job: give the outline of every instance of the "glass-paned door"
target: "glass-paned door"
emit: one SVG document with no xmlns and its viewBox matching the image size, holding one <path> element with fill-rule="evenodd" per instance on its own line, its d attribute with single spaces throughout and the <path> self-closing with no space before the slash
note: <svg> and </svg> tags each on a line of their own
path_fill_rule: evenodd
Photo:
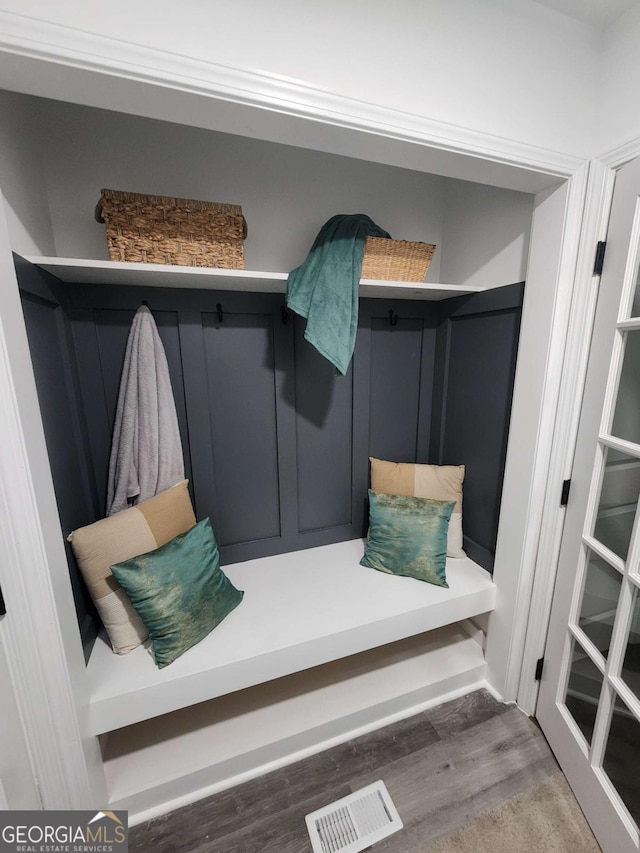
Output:
<svg viewBox="0 0 640 853">
<path fill-rule="evenodd" d="M 607 245 L 607 256 L 600 286 L 572 480 L 572 498 L 567 509 L 556 588 L 537 714 L 541 725 L 605 853 L 626 853 L 640 850 L 640 512 L 640 189 L 640 161 L 626 166 L 617 176 Z"/>
</svg>

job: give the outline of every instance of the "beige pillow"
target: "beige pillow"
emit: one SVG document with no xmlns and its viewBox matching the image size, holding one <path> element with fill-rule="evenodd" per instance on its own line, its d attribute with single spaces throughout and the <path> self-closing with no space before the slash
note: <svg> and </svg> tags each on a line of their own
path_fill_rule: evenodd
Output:
<svg viewBox="0 0 640 853">
<path fill-rule="evenodd" d="M 465 465 L 443 466 L 426 464 L 396 463 L 385 461 L 370 457 L 371 469 L 371 488 L 374 492 L 426 498 L 437 500 L 456 502 L 449 524 L 447 546 L 447 557 L 466 557 L 463 547 L 462 518 L 462 488 L 465 472 Z"/>
<path fill-rule="evenodd" d="M 156 549 L 193 527 L 196 522 L 186 480 L 173 487 L 137 505 L 74 531 L 68 537 L 84 580 L 95 604 L 115 652 L 119 654 L 128 653 L 147 639 L 148 632 L 125 593 L 111 572 L 111 566 Z"/>
</svg>

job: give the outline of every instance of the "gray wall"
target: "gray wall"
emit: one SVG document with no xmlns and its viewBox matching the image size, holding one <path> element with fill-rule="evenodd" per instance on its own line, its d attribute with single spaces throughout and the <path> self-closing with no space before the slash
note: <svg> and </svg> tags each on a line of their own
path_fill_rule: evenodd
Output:
<svg viewBox="0 0 640 853">
<path fill-rule="evenodd" d="M 71 344 L 69 321 L 59 301 L 63 296 L 54 279 L 16 256 L 16 265 L 28 337 L 58 508 L 82 639 L 86 650 L 91 648 L 99 623 L 97 613 L 81 578 L 66 536 L 75 528 L 92 522 L 98 518 L 100 510 L 93 485 L 93 471 L 86 438 L 87 432 L 82 410 L 78 403 L 80 392 L 74 354 Z"/>
<path fill-rule="evenodd" d="M 495 552 L 519 333 L 524 285 L 516 284 L 471 296 L 439 302 L 437 355 L 435 373 L 430 461 L 441 464 L 465 464 L 463 523 L 465 549 L 470 557 L 486 568 L 492 568 Z"/>
<path fill-rule="evenodd" d="M 368 481 L 368 455 L 373 452 L 411 461 L 428 447 L 431 407 L 417 405 L 419 400 L 430 400 L 436 337 L 437 308 L 429 303 L 404 303 L 395 307 L 400 321 L 391 328 L 386 303 L 362 300 L 356 354 L 347 376 L 343 378 L 303 339 L 304 321 L 289 312 L 286 324 L 282 316 L 283 297 L 275 295 L 68 285 L 65 292 L 91 453 L 96 502 L 103 513 L 111 431 L 126 340 L 134 312 L 144 299 L 155 316 L 167 354 L 180 422 L 186 465 L 198 516 L 210 515 L 225 563 L 359 537 L 365 529 L 365 500 Z M 217 304 L 223 307 L 223 321 L 218 320 Z"/>
<path fill-rule="evenodd" d="M 284 323 L 280 295 L 58 284 L 22 260 L 17 265 L 63 533 L 104 515 L 107 472 L 113 423 L 126 340 L 134 313 L 145 299 L 155 317 L 168 359 L 196 517 L 211 516 L 223 564 L 360 537 L 367 531 L 368 455 L 391 460 L 467 464 L 464 521 L 470 555 L 490 569 L 495 543 L 522 289 L 515 286 L 444 303 L 361 300 L 356 352 L 347 376 L 343 378 L 303 339 L 304 321 L 289 312 Z M 72 557 L 69 553 L 77 607 L 85 641 L 90 646 L 98 626 Z M 389 323 L 389 309 L 399 316 L 396 326 Z M 218 319 L 217 303 L 223 306 L 223 320 Z"/>
</svg>

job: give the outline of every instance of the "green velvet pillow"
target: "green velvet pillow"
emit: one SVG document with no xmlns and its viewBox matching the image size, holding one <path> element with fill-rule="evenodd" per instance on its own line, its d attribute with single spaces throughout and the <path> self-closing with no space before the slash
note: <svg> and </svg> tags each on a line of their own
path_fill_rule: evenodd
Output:
<svg viewBox="0 0 640 853">
<path fill-rule="evenodd" d="M 185 533 L 180 534 L 158 549 L 113 565 L 111 571 L 126 593 L 149 633 L 157 666 L 161 668 L 169 664 L 211 632 L 243 600 L 244 592 L 237 590 L 220 568 L 218 550 L 209 519 L 205 518 Z"/>
<path fill-rule="evenodd" d="M 447 536 L 449 522 L 455 503 L 417 497 L 378 493 L 369 490 L 369 507 L 370 517 L 369 538 L 360 564 L 383 572 L 410 577 L 447 588 L 446 569 Z"/>
</svg>

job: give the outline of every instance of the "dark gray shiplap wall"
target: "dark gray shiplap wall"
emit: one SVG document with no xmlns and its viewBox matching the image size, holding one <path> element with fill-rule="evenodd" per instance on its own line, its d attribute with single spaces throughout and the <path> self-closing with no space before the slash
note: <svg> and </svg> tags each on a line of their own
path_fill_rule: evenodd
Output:
<svg viewBox="0 0 640 853">
<path fill-rule="evenodd" d="M 465 548 L 469 556 L 483 566 L 492 570 L 496 544 L 517 352 L 524 285 L 515 284 L 471 296 L 449 300 L 439 305 L 436 380 L 437 391 L 433 399 L 431 461 L 441 464 L 466 464 L 464 487 L 463 524 Z"/>
<path fill-rule="evenodd" d="M 79 386 L 70 339 L 70 326 L 59 300 L 60 294 L 54 278 L 46 275 L 16 256 L 16 268 L 21 287 L 21 297 L 45 434 L 75 603 L 83 645 L 87 653 L 94 640 L 99 619 L 88 592 L 80 576 L 67 536 L 74 528 L 93 522 L 98 516 L 99 508 L 94 499 L 95 490 L 92 484 L 92 466 L 86 442 L 86 430 L 78 404 Z"/>
<path fill-rule="evenodd" d="M 211 516 L 224 564 L 359 537 L 367 528 L 368 455 L 399 461 L 465 462 L 468 471 L 465 495 L 465 523 L 471 555 L 490 569 L 497 523 L 522 287 L 501 288 L 499 300 L 488 294 L 443 303 L 361 300 L 356 352 L 347 377 L 337 377 L 332 367 L 303 339 L 304 321 L 289 313 L 283 323 L 283 297 L 276 295 L 121 287 L 64 285 L 20 260 L 18 270 L 63 533 L 103 516 L 111 435 L 126 340 L 135 310 L 145 299 L 153 313 L 167 354 L 196 517 Z M 77 608 L 88 646 L 99 624 L 69 554 Z M 494 383 L 472 419 L 466 402 L 479 381 Z M 389 309 L 399 316 L 396 326 L 389 323 Z"/>
</svg>

